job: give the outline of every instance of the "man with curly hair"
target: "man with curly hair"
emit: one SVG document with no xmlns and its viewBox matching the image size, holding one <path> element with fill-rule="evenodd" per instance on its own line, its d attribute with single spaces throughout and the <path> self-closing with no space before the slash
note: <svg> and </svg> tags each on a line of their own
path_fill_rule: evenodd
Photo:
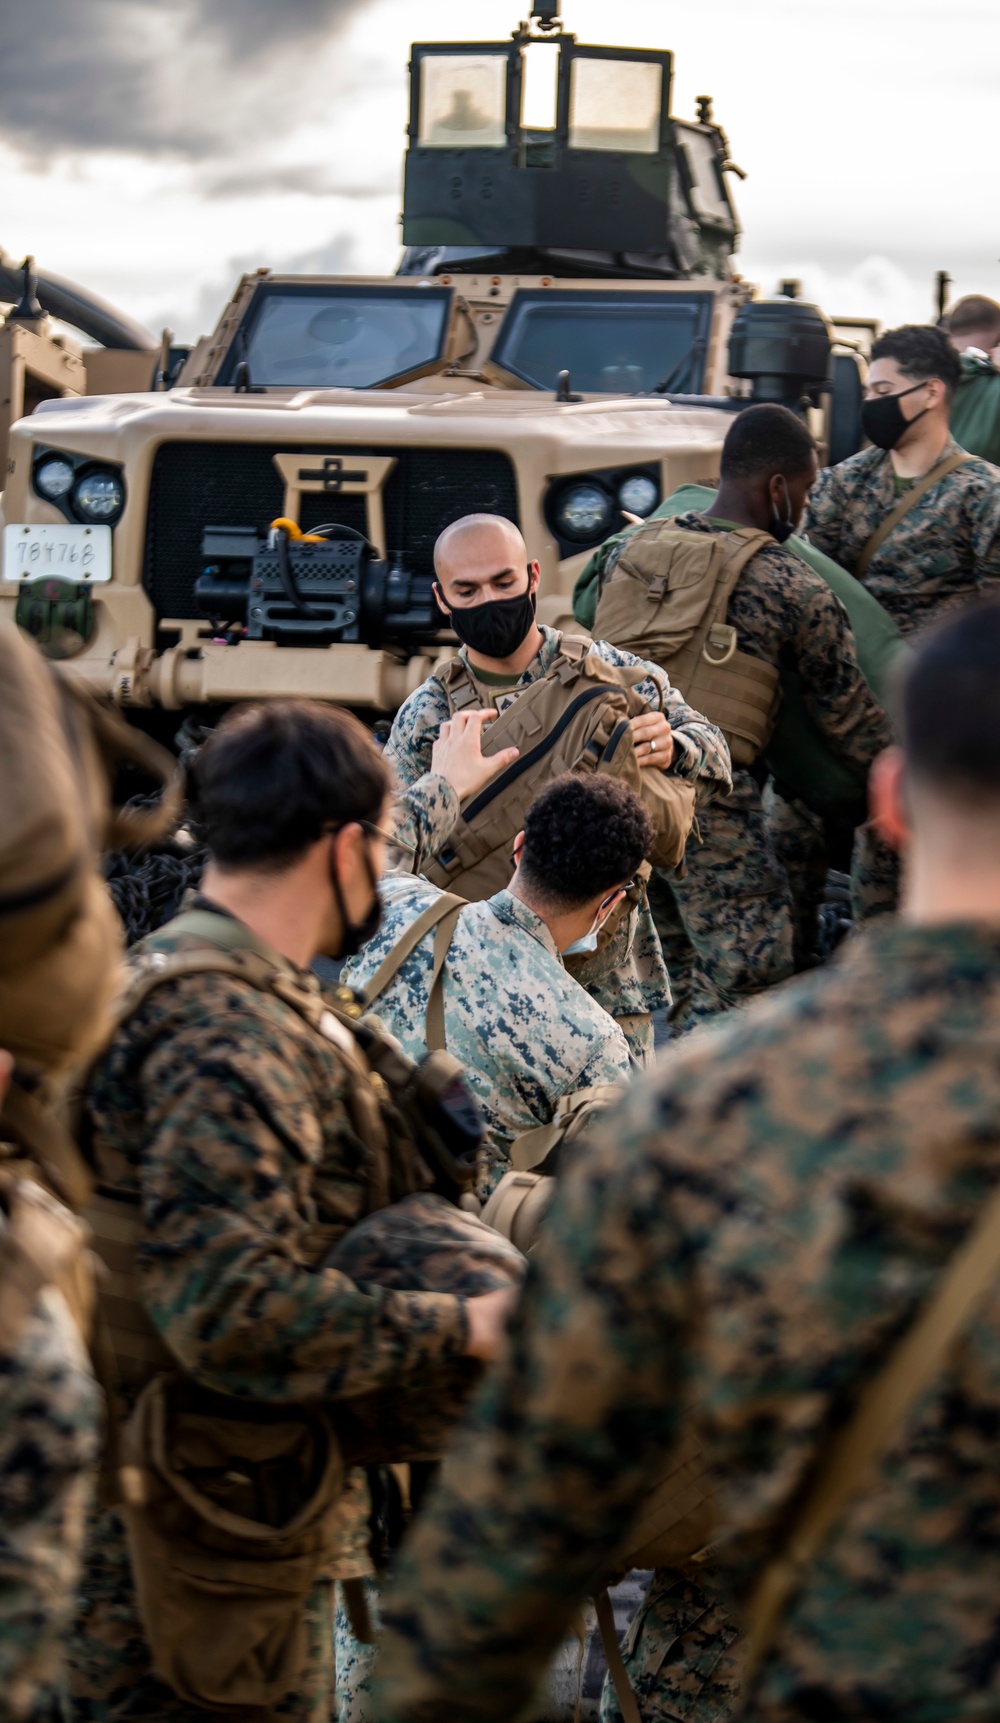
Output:
<svg viewBox="0 0 1000 1723">
<path fill-rule="evenodd" d="M 616 908 L 654 841 L 653 820 L 635 793 L 617 779 L 569 773 L 554 779 L 536 798 L 512 847 L 516 870 L 508 888 L 459 910 L 441 973 L 444 1033 L 448 1050 L 462 1062 L 487 1124 L 487 1163 L 478 1195 L 487 1197 L 510 1166 L 509 1148 L 516 1136 L 553 1122 L 559 1103 L 582 1091 L 627 1080 L 630 1070 L 629 1046 L 614 1019 L 567 973 L 562 960 L 567 951 L 595 949 L 602 925 Z M 375 1011 L 412 1057 L 422 1057 L 427 1048 L 426 1025 L 434 975 L 435 928 L 429 925 L 372 1003 Z M 376 935 L 345 968 L 344 979 L 357 989 L 369 990 L 384 961 L 433 905 L 446 907 L 442 890 L 423 878 L 400 874 L 382 879 L 383 921 Z"/>
</svg>

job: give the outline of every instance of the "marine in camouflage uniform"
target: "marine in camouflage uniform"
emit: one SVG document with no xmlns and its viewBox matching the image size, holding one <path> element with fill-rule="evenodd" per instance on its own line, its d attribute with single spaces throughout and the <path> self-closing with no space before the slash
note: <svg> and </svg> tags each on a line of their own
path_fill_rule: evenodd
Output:
<svg viewBox="0 0 1000 1723">
<path fill-rule="evenodd" d="M 676 997 L 671 1019 L 682 1026 L 717 1014 L 793 973 L 793 924 L 790 883 L 774 848 L 755 770 L 734 768 L 732 796 L 709 804 L 697 814 L 701 843 L 694 833 L 687 846 L 685 878 L 657 873 L 650 898 Z M 865 774 L 873 757 L 891 738 L 888 720 L 861 673 L 847 616 L 830 587 L 799 558 L 774 542 L 759 549 L 742 570 L 729 602 L 726 621 L 736 629 L 738 649 L 766 663 L 798 671 L 806 708 L 834 751 Z M 676 518 L 679 529 L 702 533 L 720 530 L 708 515 L 691 513 Z"/>
<path fill-rule="evenodd" d="M 170 980 L 152 992 L 119 1031 L 93 1082 L 88 1101 L 88 1136 L 100 1183 L 142 1205 L 145 1227 L 136 1265 L 143 1305 L 178 1366 L 205 1388 L 251 1400 L 297 1403 L 364 1393 L 463 1354 L 466 1336 L 463 1300 L 449 1295 L 358 1286 L 334 1268 L 317 1271 L 308 1246 L 320 1227 L 328 1246 L 369 1212 L 370 1158 L 354 1131 L 344 1064 L 287 1003 L 231 975 L 210 972 Z M 103 1723 L 131 1717 L 178 1723 L 204 1719 L 207 1713 L 182 1701 L 154 1677 L 137 1606 L 122 1521 L 114 1511 L 96 1507 L 91 1514 L 79 1612 L 68 1650 L 75 1719 Z M 334 1696 L 334 1578 L 357 1576 L 358 1479 L 354 1475 L 341 1503 L 342 1534 L 306 1607 L 309 1653 L 296 1691 L 271 1710 L 276 1723 L 329 1723 Z M 396 828 L 400 842 L 417 847 L 431 836 L 443 842 L 457 806 L 452 788 L 433 775 L 407 797 Z M 133 948 L 132 956 L 200 948 L 199 937 L 167 928 Z M 246 938 L 304 986 L 319 987 L 314 979 L 252 938 Z"/>
<path fill-rule="evenodd" d="M 891 921 L 855 941 L 832 963 L 686 1046 L 647 1077 L 568 1171 L 536 1252 L 506 1357 L 489 1378 L 403 1555 L 398 1585 L 387 1598 L 380 1723 L 487 1723 L 517 1715 L 579 1601 L 609 1565 L 686 1407 L 697 1403 L 722 1491 L 723 1560 L 738 1596 L 747 1595 L 760 1564 L 781 1547 L 790 1513 L 826 1442 L 912 1318 L 1000 1178 L 1000 931 L 985 924 L 920 925 Z M 995 1462 L 1000 1409 L 1000 1293 L 993 1291 L 871 1484 L 851 1502 L 787 1614 L 745 1714 L 754 1723 L 857 1718 L 933 1723 L 993 1715 L 1000 1704 L 996 1598 L 1000 1592 L 1000 1483 Z"/>
<path fill-rule="evenodd" d="M 978 598 L 988 597 L 1000 589 L 1000 470 L 974 457 L 941 478 L 925 492 L 879 547 L 860 579 L 898 624 L 904 635 L 911 635 Z M 872 535 L 917 480 L 896 478 L 890 451 L 871 447 L 822 472 L 810 495 L 803 529 L 812 543 L 854 574 L 862 551 Z M 895 911 L 898 892 L 898 868 L 892 855 L 866 826 L 859 831 L 852 872 L 856 909 L 861 920 Z M 938 459 L 943 460 L 960 452 L 959 443 L 949 437 Z"/>
<path fill-rule="evenodd" d="M 560 1100 L 584 1089 L 627 1081 L 632 1071 L 628 1047 L 620 1029 L 566 971 L 550 931 L 540 916 L 510 891 L 503 890 L 487 901 L 469 904 L 458 917 L 443 971 L 443 1000 L 448 1051 L 461 1061 L 487 1125 L 486 1165 L 477 1193 L 484 1201 L 510 1166 L 509 1147 L 516 1136 L 551 1122 Z M 411 953 L 372 1007 L 410 1056 L 419 1060 L 426 1052 L 425 1024 L 434 940 L 431 930 Z M 442 895 L 439 888 L 422 879 L 399 877 L 383 880 L 384 918 L 376 936 L 345 967 L 343 979 L 363 992 L 388 953 L 423 911 Z"/>
<path fill-rule="evenodd" d="M 644 906 L 632 927 L 627 920 L 602 953 L 577 970 L 578 979 L 596 1001 L 623 1023 L 634 1057 L 647 1063 L 652 1053 L 651 1014 L 670 1006 L 670 986 L 652 916 Z M 636 691 L 656 710 L 662 705 L 673 732 L 674 756 L 670 772 L 698 783 L 699 804 L 713 794 L 727 792 L 731 782 L 728 750 L 720 731 L 685 703 L 681 694 L 671 687 L 663 671 L 606 642 L 596 641 L 592 649 L 607 663 L 621 667 L 645 666 L 650 680 L 639 684 Z M 395 719 L 385 753 L 403 788 L 415 782 L 429 767 L 432 746 L 450 711 L 443 684 L 433 675 L 406 699 Z M 471 666 L 465 647 L 459 654 L 474 680 L 478 681 L 492 705 L 502 712 L 517 696 L 518 690 L 530 685 L 546 673 L 559 651 L 561 633 L 548 626 L 540 627 L 544 642 L 538 656 L 513 683 L 485 678 Z"/>
<path fill-rule="evenodd" d="M 10 1333 L 0 1319 L 0 1714 L 16 1723 L 64 1723 L 69 1714 L 63 1667 L 63 1645 L 72 1620 L 81 1562 L 85 1518 L 93 1492 L 100 1442 L 101 1402 L 76 1321 L 55 1285 L 38 1292 L 23 1323 Z M 10 1228 L 0 1204 L 0 1286 L 10 1261 Z"/>
</svg>

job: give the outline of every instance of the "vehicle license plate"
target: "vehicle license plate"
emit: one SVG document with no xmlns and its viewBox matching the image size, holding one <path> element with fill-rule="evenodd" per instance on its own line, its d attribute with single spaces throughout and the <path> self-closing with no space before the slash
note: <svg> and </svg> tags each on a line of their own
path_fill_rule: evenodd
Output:
<svg viewBox="0 0 1000 1723">
<path fill-rule="evenodd" d="M 9 524 L 4 527 L 3 578 L 8 581 L 32 580 L 49 576 L 75 581 L 93 583 L 109 582 L 112 577 L 112 528 L 107 525 L 67 525 L 31 525 Z"/>
</svg>

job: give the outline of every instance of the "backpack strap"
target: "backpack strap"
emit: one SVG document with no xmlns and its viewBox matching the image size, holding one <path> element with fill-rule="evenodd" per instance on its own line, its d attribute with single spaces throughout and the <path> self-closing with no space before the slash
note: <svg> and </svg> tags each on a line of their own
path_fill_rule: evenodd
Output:
<svg viewBox="0 0 1000 1723">
<path fill-rule="evenodd" d="M 904 495 L 876 529 L 863 547 L 854 570 L 855 577 L 861 580 L 877 552 L 895 529 L 932 486 L 953 471 L 973 458 L 965 451 L 957 450 L 929 470 Z"/>
<path fill-rule="evenodd" d="M 734 659 L 738 649 L 737 630 L 726 621 L 730 599 L 741 574 L 754 555 L 765 546 L 776 542 L 770 533 L 757 529 L 737 528 L 717 533 L 721 546 L 722 565 L 713 594 L 701 622 L 695 631 L 688 648 L 714 668 L 723 665 Z"/>
<path fill-rule="evenodd" d="M 621 1099 L 623 1090 L 619 1084 L 607 1083 L 581 1089 L 562 1097 L 558 1103 L 552 1121 L 548 1124 L 522 1133 L 511 1143 L 510 1154 L 511 1164 L 516 1171 L 525 1172 L 549 1170 L 544 1166 L 554 1149 L 573 1141 L 585 1127 L 593 1113 Z"/>
<path fill-rule="evenodd" d="M 1000 1186 L 993 1193 L 980 1220 L 946 1266 L 937 1287 L 873 1381 L 863 1391 L 855 1413 L 836 1438 L 809 1491 L 779 1554 L 763 1569 L 746 1610 L 747 1652 L 743 1684 L 749 1694 L 752 1680 L 773 1645 L 786 1610 L 817 1559 L 826 1540 L 856 1494 L 899 1437 L 907 1417 L 943 1367 L 947 1352 L 972 1323 L 1000 1269 Z"/>
<path fill-rule="evenodd" d="M 92 1176 L 73 1138 L 54 1111 L 23 1085 L 15 1073 L 0 1112 L 0 1134 L 9 1135 L 35 1163 L 58 1196 L 75 1212 L 82 1211 L 87 1205 L 93 1186 Z"/>
<path fill-rule="evenodd" d="M 365 990 L 366 1002 L 368 1010 L 395 978 L 402 966 L 428 932 L 436 929 L 426 1014 L 426 1043 L 429 1051 L 442 1051 L 446 1049 L 443 1000 L 443 967 L 461 911 L 467 906 L 467 900 L 447 892 L 442 892 L 407 929 L 386 955 Z"/>
<path fill-rule="evenodd" d="M 456 655 L 436 672 L 437 679 L 441 684 L 448 702 L 450 714 L 469 709 L 478 709 L 482 707 L 482 699 L 468 666 L 460 656 Z"/>
</svg>

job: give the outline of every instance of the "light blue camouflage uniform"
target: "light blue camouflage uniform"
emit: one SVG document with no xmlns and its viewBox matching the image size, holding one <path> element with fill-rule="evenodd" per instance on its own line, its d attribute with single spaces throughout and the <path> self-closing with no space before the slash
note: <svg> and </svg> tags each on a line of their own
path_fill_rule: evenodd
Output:
<svg viewBox="0 0 1000 1723">
<path fill-rule="evenodd" d="M 598 1085 L 629 1080 L 630 1050 L 620 1029 L 566 970 L 547 925 L 526 905 L 505 889 L 486 901 L 470 904 L 459 916 L 442 976 L 447 1049 L 460 1060 L 487 1125 L 487 1168 L 478 1195 L 486 1197 L 509 1167 L 509 1145 L 520 1133 L 551 1123 L 560 1099 Z M 426 1053 L 425 1024 L 434 940 L 431 930 L 409 955 L 373 1008 L 407 1053 L 418 1059 Z M 381 883 L 385 917 L 377 934 L 344 969 L 344 981 L 364 990 L 389 951 L 423 911 L 441 895 L 440 888 L 419 877 L 391 876 Z"/>
<path fill-rule="evenodd" d="M 625 923 L 600 956 L 590 961 L 578 978 L 592 998 L 617 1019 L 639 1018 L 638 1026 L 625 1030 L 633 1056 L 645 1063 L 652 1055 L 651 1014 L 669 1007 L 671 999 L 669 982 L 652 916 L 645 905 L 636 917 Z M 650 674 L 635 690 L 654 709 L 663 709 L 672 728 L 674 743 L 673 775 L 696 782 L 699 802 L 732 789 L 728 749 L 720 730 L 687 704 L 660 668 L 604 641 L 595 641 L 592 649 L 607 663 L 621 668 L 644 667 Z M 428 770 L 433 744 L 451 713 L 443 684 L 432 675 L 406 700 L 396 716 L 385 752 L 403 790 L 414 783 Z M 560 649 L 561 633 L 542 625 L 543 647 L 512 689 L 489 689 L 490 703 L 501 712 L 525 689 L 546 673 Z M 464 647 L 459 655 L 474 676 Z"/>
</svg>

